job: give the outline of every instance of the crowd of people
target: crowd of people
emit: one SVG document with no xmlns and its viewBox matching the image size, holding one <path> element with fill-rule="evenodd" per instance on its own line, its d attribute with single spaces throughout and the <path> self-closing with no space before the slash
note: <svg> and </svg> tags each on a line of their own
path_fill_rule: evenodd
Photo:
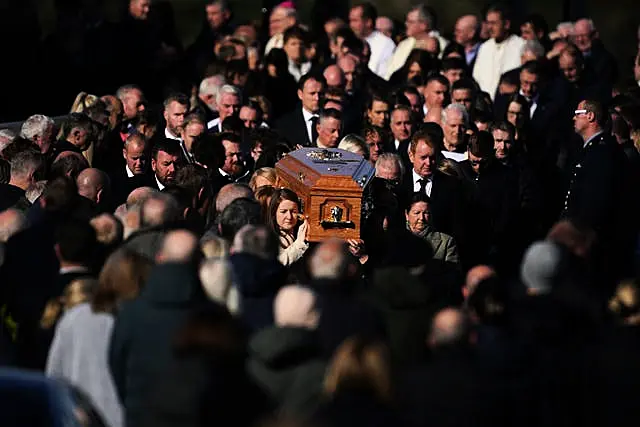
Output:
<svg viewBox="0 0 640 427">
<path fill-rule="evenodd" d="M 638 417 L 640 311 L 638 198 L 632 195 L 640 186 L 640 53 L 632 70 L 623 70 L 602 43 L 593 19 L 561 23 L 552 32 L 544 18 L 534 14 L 516 22 L 504 4 L 458 18 L 450 41 L 438 26 L 436 10 L 421 3 L 408 9 L 403 29 L 369 3 L 354 4 L 343 17 L 326 11 L 312 29 L 300 21 L 293 1 L 273 6 L 266 27 L 236 21 L 226 0 L 206 0 L 206 24 L 194 44 L 183 50 L 169 12 L 150 0 L 130 0 L 127 17 L 118 29 L 121 38 L 108 38 L 97 24 L 85 46 L 122 49 L 122 58 L 101 68 L 102 72 L 63 83 L 94 88 L 118 84 L 112 93 L 81 91 L 61 123 L 41 113 L 26 118 L 19 129 L 0 129 L 0 363 L 8 368 L 33 370 L 70 385 L 88 402 L 80 423 L 112 427 L 163 426 L 350 426 L 587 426 L 622 425 Z M 277 162 L 301 147 L 347 150 L 374 166 L 375 176 L 365 190 L 360 239 L 309 242 L 310 212 L 278 175 Z M 34 415 L 33 409 L 14 416 L 16 425 Z"/>
</svg>

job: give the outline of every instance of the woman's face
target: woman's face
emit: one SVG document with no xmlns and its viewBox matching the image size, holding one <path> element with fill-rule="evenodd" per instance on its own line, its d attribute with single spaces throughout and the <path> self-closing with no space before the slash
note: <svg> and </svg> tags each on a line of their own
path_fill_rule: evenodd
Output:
<svg viewBox="0 0 640 427">
<path fill-rule="evenodd" d="M 524 118 L 522 109 L 523 111 L 522 105 L 516 102 L 511 102 L 508 107 L 507 114 L 507 119 L 510 123 L 518 128 L 522 126 Z"/>
<path fill-rule="evenodd" d="M 261 176 L 256 176 L 255 183 L 255 188 L 259 188 L 262 186 L 272 186 L 275 184 L 266 178 Z"/>
<path fill-rule="evenodd" d="M 407 78 L 409 80 L 421 74 L 421 70 L 422 71 L 420 66 L 417 62 L 414 62 L 410 65 Z"/>
<path fill-rule="evenodd" d="M 295 202 L 288 200 L 283 200 L 279 205 L 276 212 L 276 221 L 278 226 L 282 231 L 287 232 L 292 232 L 297 224 L 297 214 L 299 213 L 297 204 Z"/>
<path fill-rule="evenodd" d="M 413 233 L 419 233 L 423 231 L 427 226 L 429 219 L 429 210 L 428 205 L 424 202 L 417 202 L 419 203 L 414 203 L 406 214 L 406 219 L 409 224 L 410 231 Z"/>
</svg>

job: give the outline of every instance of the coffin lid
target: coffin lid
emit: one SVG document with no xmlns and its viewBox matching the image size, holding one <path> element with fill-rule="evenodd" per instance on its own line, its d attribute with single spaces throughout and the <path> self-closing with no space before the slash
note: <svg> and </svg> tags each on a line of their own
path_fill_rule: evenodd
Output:
<svg viewBox="0 0 640 427">
<path fill-rule="evenodd" d="M 320 190 L 324 189 L 331 190 L 352 190 L 357 189 L 363 191 L 375 175 L 375 169 L 370 163 L 360 155 L 339 149 L 303 148 L 289 153 L 276 164 L 276 168 L 280 173 L 284 173 L 299 181 L 307 187 Z"/>
</svg>

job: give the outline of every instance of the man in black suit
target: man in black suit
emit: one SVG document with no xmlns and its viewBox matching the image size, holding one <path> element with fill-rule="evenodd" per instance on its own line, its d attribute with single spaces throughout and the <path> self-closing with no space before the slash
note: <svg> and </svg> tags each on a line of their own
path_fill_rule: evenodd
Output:
<svg viewBox="0 0 640 427">
<path fill-rule="evenodd" d="M 594 230 L 598 239 L 602 257 L 608 258 L 603 262 L 618 263 L 632 252 L 633 244 L 636 235 L 633 214 L 629 208 L 632 189 L 628 188 L 627 165 L 622 151 L 613 138 L 604 131 L 607 115 L 600 102 L 584 99 L 578 106 L 574 115 L 574 126 L 576 133 L 580 135 L 584 144 L 574 166 L 564 204 L 563 216 Z M 605 267 L 607 272 L 614 271 Z"/>
<path fill-rule="evenodd" d="M 574 43 L 582 53 L 585 59 L 585 63 L 592 69 L 598 78 L 610 85 L 615 83 L 618 75 L 617 64 L 612 54 L 606 50 L 601 40 L 599 39 L 597 30 L 591 19 L 580 19 L 575 23 L 573 35 Z"/>
<path fill-rule="evenodd" d="M 320 102 L 326 83 L 323 76 L 310 73 L 303 76 L 298 83 L 298 97 L 303 105 L 281 118 L 276 124 L 276 128 L 289 142 L 293 146 L 299 145 L 308 147 L 314 146 L 317 138 L 317 134 L 316 125 L 317 125 Z"/>
<path fill-rule="evenodd" d="M 410 168 L 411 164 L 408 154 L 408 150 L 411 138 L 414 128 L 414 124 L 412 118 L 413 115 L 410 107 L 399 105 L 392 110 L 391 115 L 390 126 L 393 137 L 392 147 L 390 147 L 390 151 L 398 154 L 402 160 L 406 168 Z"/>
<path fill-rule="evenodd" d="M 117 205 L 124 203 L 127 197 L 133 190 L 139 186 L 144 186 L 148 182 L 153 182 L 151 174 L 148 170 L 148 156 L 147 151 L 148 145 L 146 139 L 141 135 L 134 132 L 127 137 L 122 151 L 122 155 L 124 159 L 124 164 L 119 163 L 109 174 L 114 198 L 114 203 Z"/>
<path fill-rule="evenodd" d="M 242 103 L 241 90 L 234 86 L 224 84 L 219 90 L 216 97 L 216 103 L 218 110 L 219 116 L 207 123 L 207 127 L 211 133 L 221 133 L 224 131 L 222 125 L 225 119 L 234 116 L 238 116 Z"/>
<path fill-rule="evenodd" d="M 25 191 L 37 181 L 37 175 L 44 164 L 42 155 L 34 150 L 27 150 L 17 154 L 11 159 L 10 166 L 10 181 L 6 184 L 0 183 L 0 211 L 13 207 L 22 211 L 26 211 L 30 205 L 25 196 Z"/>
<path fill-rule="evenodd" d="M 414 192 L 426 193 L 431 198 L 431 218 L 432 224 L 436 230 L 451 235 L 456 238 L 459 244 L 464 240 L 463 204 L 463 189 L 458 180 L 441 172 L 436 169 L 436 162 L 438 150 L 438 146 L 429 132 L 419 131 L 412 137 L 409 149 L 409 156 L 412 167 L 404 176 L 402 204 L 407 205 L 409 199 Z"/>
<path fill-rule="evenodd" d="M 244 158 L 244 154 L 241 148 L 241 138 L 236 134 L 229 132 L 225 132 L 220 134 L 215 135 L 216 140 L 214 144 L 221 144 L 224 149 L 224 158 L 222 164 L 217 170 L 212 173 L 211 180 L 212 178 L 213 193 L 217 194 L 219 190 L 227 184 L 242 182 L 247 182 L 250 175 L 251 171 L 247 166 Z"/>
<path fill-rule="evenodd" d="M 144 186 L 148 186 L 162 191 L 167 185 L 172 184 L 175 179 L 177 171 L 181 164 L 181 148 L 177 141 L 166 139 L 160 139 L 154 146 L 152 152 L 151 166 L 153 173 L 153 178 L 149 181 L 148 177 L 142 175 L 142 185 L 137 185 L 137 187 Z"/>
</svg>

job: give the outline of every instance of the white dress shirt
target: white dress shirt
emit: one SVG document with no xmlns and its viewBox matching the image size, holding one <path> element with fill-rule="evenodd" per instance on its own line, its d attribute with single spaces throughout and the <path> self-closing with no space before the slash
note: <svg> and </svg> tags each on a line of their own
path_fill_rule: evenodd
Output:
<svg viewBox="0 0 640 427">
<path fill-rule="evenodd" d="M 440 153 L 446 158 L 457 162 L 461 162 L 465 160 L 467 160 L 468 157 L 467 152 L 462 153 L 452 152 L 444 150 Z"/>
<path fill-rule="evenodd" d="M 134 176 L 133 172 L 129 169 L 128 165 L 125 165 L 125 170 L 128 178 L 130 178 Z"/>
<path fill-rule="evenodd" d="M 420 192 L 421 188 L 420 182 L 419 181 L 423 179 L 422 177 L 418 175 L 415 171 L 415 169 L 412 169 L 413 181 L 414 185 L 413 186 L 414 192 Z M 426 186 L 426 195 L 430 197 L 431 195 L 432 190 L 433 182 L 431 177 L 427 178 L 423 178 L 428 180 Z"/>
<path fill-rule="evenodd" d="M 370 70 L 379 76 L 385 78 L 386 68 L 388 63 L 394 52 L 395 44 L 392 39 L 381 33 L 374 30 L 366 39 L 370 47 L 371 53 L 370 60 L 368 64 Z"/>
<path fill-rule="evenodd" d="M 302 111 L 304 120 L 307 128 L 307 132 L 309 137 L 309 141 L 315 142 L 313 138 L 312 127 L 312 120 L 314 117 L 318 117 L 318 115 L 310 112 L 308 112 L 303 106 Z"/>
<path fill-rule="evenodd" d="M 154 179 L 155 179 L 159 190 L 162 191 L 165 187 L 158 179 L 156 174 L 154 174 Z"/>
<path fill-rule="evenodd" d="M 537 108 L 537 102 L 539 98 L 539 94 L 536 94 L 533 98 L 529 99 L 526 96 L 525 98 L 529 101 L 530 105 L 530 119 L 532 119 Z M 520 95 L 524 96 L 522 92 L 523 91 L 520 91 Z"/>
<path fill-rule="evenodd" d="M 297 83 L 301 78 L 303 76 L 309 72 L 312 66 L 311 62 L 308 61 L 303 63 L 299 66 L 292 61 L 290 59 L 288 62 L 288 69 L 289 73 L 293 76 Z"/>
<path fill-rule="evenodd" d="M 179 141 L 181 141 L 183 140 L 179 137 L 174 136 L 168 129 L 169 128 L 165 128 L 165 137 L 168 139 Z"/>
<path fill-rule="evenodd" d="M 221 125 L 221 121 L 219 117 L 212 120 L 207 123 L 207 129 L 209 129 L 209 130 L 215 127 L 217 127 L 219 132 L 221 133 L 222 131 Z"/>
<path fill-rule="evenodd" d="M 525 41 L 518 36 L 514 35 L 510 35 L 501 43 L 496 43 L 495 39 L 491 39 L 482 44 L 479 49 L 473 72 L 473 77 L 478 83 L 482 91 L 487 92 L 493 101 L 499 84 L 500 77 L 505 73 L 521 66 L 521 50 Z"/>
<path fill-rule="evenodd" d="M 283 48 L 284 44 L 284 39 L 283 34 L 276 34 L 270 38 L 265 47 L 265 56 L 268 54 L 271 49 L 276 48 Z"/>
</svg>

